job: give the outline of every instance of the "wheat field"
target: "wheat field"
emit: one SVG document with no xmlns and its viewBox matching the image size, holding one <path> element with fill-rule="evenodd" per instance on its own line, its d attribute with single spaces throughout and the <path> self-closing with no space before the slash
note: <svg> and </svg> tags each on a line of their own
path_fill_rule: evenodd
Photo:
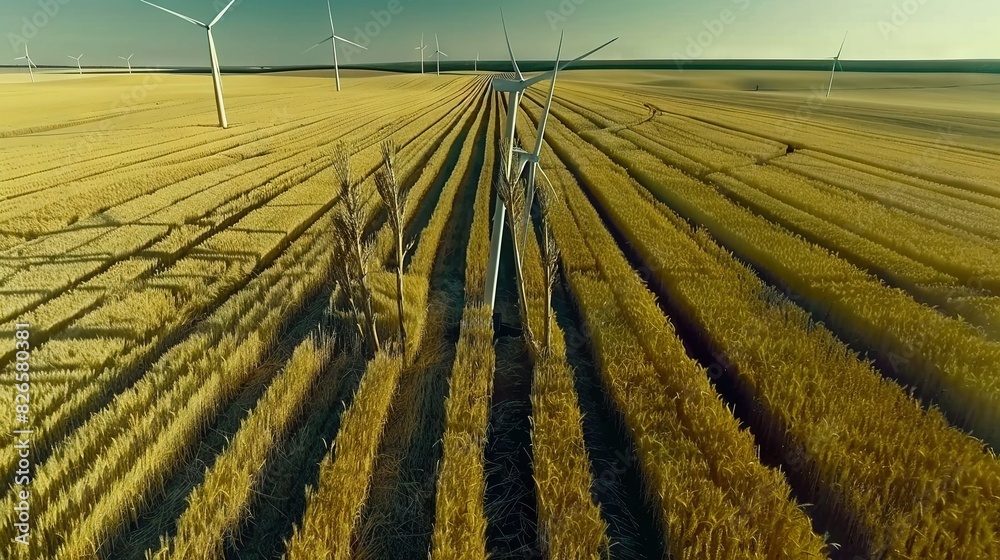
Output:
<svg viewBox="0 0 1000 560">
<path fill-rule="evenodd" d="M 0 338 L 2 430 L 30 443 L 0 449 L 0 558 L 20 559 L 424 558 L 927 559 L 1000 558 L 1000 147 L 999 85 L 987 75 L 847 75 L 831 99 L 818 89 L 825 76 L 806 72 L 616 71 L 560 74 L 539 161 L 552 185 L 542 187 L 524 241 L 506 239 L 494 309 L 483 297 L 507 103 L 484 73 L 435 76 L 351 71 L 340 94 L 325 73 L 225 76 L 230 128 L 218 129 L 205 75 L 41 75 L 37 85 L 0 75 Z M 546 82 L 530 89 L 519 105 L 517 144 L 534 147 L 548 91 Z M 397 213 L 387 204 L 387 188 L 402 197 Z"/>
</svg>

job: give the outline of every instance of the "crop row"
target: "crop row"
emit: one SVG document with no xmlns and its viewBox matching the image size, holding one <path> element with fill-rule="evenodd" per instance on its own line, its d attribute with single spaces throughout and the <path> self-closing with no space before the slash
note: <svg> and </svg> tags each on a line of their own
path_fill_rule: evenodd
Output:
<svg viewBox="0 0 1000 560">
<path fill-rule="evenodd" d="M 435 503 L 435 521 L 432 534 L 430 557 L 435 560 L 484 560 L 487 556 L 486 533 L 487 523 L 484 507 L 485 479 L 485 448 L 495 365 L 491 309 L 483 306 L 482 296 L 485 285 L 485 265 L 489 251 L 490 211 L 493 178 L 496 167 L 496 145 L 491 140 L 496 138 L 499 116 L 497 101 L 494 96 L 486 109 L 487 126 L 484 162 L 478 183 L 474 205 L 474 214 L 466 252 L 465 291 L 466 306 L 463 312 L 458 343 L 445 406 L 445 428 L 442 440 L 442 458 L 438 474 Z"/>
<path fill-rule="evenodd" d="M 290 560 L 320 558 L 349 558 L 362 509 L 368 498 L 376 462 L 391 404 L 395 396 L 401 375 L 419 375 L 423 366 L 419 353 L 411 366 L 404 365 L 400 355 L 380 352 L 368 365 L 350 407 L 345 412 L 333 447 L 321 464 L 318 487 L 308 492 L 306 510 L 288 545 L 287 555 Z M 408 346 L 419 350 L 425 332 L 426 296 L 428 286 L 426 279 L 417 287 L 423 294 L 407 293 L 407 300 L 415 312 L 407 318 Z M 447 152 L 461 134 L 463 123 L 453 126 L 447 137 L 437 145 L 431 160 L 438 158 L 439 152 Z M 453 199 L 447 199 L 434 208 L 431 224 L 451 214 Z M 431 246 L 417 251 L 435 255 L 442 236 L 431 236 L 419 238 L 420 246 L 426 243 Z M 469 102 L 463 112 L 462 121 L 477 121 L 483 117 L 474 109 L 476 104 Z M 443 171 L 440 161 L 437 165 L 426 168 L 424 172 Z M 473 93 L 470 102 L 480 98 L 480 93 Z M 384 263 L 386 256 L 380 256 L 375 262 Z M 382 231 L 389 229 L 386 223 Z"/>
<path fill-rule="evenodd" d="M 780 474 L 760 464 L 752 438 L 740 427 L 710 385 L 706 371 L 690 358 L 658 307 L 654 296 L 647 291 L 577 186 L 573 176 L 556 156 L 544 155 L 543 162 L 559 191 L 552 208 L 552 226 L 561 250 L 562 262 L 570 287 L 592 341 L 605 388 L 635 440 L 649 499 L 658 513 L 670 553 L 676 558 L 732 558 L 755 557 L 780 558 L 819 556 L 824 542 L 811 531 L 808 520 L 789 497 L 789 489 Z M 537 120 L 538 108 L 528 108 L 529 114 Z"/>
<path fill-rule="evenodd" d="M 280 325 L 304 302 L 307 295 L 326 282 L 331 256 L 322 243 L 330 236 L 323 221 L 303 234 L 279 260 L 228 301 L 186 339 L 163 356 L 133 387 L 120 395 L 70 436 L 38 470 L 31 491 L 37 497 L 35 539 L 43 556 L 92 557 L 106 537 L 115 533 L 163 482 L 168 473 L 192 450 L 190 443 L 239 386 L 273 342 Z M 11 526 L 4 524 L 5 534 Z"/>
<path fill-rule="evenodd" d="M 758 222 L 720 197 L 701 196 L 689 202 L 683 197 L 699 191 L 690 179 L 683 183 L 657 168 L 658 161 L 627 143 L 610 139 L 597 150 L 557 121 L 553 126 L 553 148 L 581 182 L 607 219 L 636 251 L 655 284 L 662 287 L 719 356 L 740 392 L 754 403 L 750 419 L 765 446 L 778 452 L 803 497 L 816 504 L 819 514 L 844 530 L 850 544 L 873 556 L 936 557 L 954 554 L 971 557 L 996 555 L 998 510 L 995 499 L 1000 483 L 1000 467 L 979 442 L 950 427 L 939 411 L 923 409 L 897 385 L 884 379 L 867 363 L 861 361 L 827 330 L 772 291 L 702 231 L 688 230 L 680 219 L 651 196 L 649 191 L 677 193 L 668 201 L 731 242 L 739 232 L 748 236 Z M 806 278 L 827 267 L 814 259 L 827 253 L 815 249 L 796 253 L 788 250 L 801 242 L 790 236 L 752 239 L 759 251 L 783 249 L 783 259 L 765 261 L 771 274 L 784 265 Z M 824 284 L 845 290 L 865 287 L 863 282 L 833 284 L 829 279 Z M 877 309 L 905 308 L 898 299 L 879 303 Z M 751 242 L 729 243 L 743 253 Z M 766 224 L 756 230 L 780 232 Z M 628 171 L 612 161 L 621 157 Z M 716 212 L 719 219 L 704 220 Z M 574 115 L 559 116 L 572 122 Z"/>
<path fill-rule="evenodd" d="M 895 174 L 883 172 L 887 177 L 880 176 L 877 170 L 834 157 L 804 150 L 771 162 L 776 166 L 857 194 L 871 200 L 938 222 L 952 226 L 995 241 L 1000 239 L 1000 197 L 992 197 Z"/>
<path fill-rule="evenodd" d="M 177 531 L 152 557 L 158 560 L 172 558 L 192 560 L 198 558 L 208 560 L 223 557 L 225 543 L 235 540 L 240 524 L 246 521 L 245 515 L 261 487 L 264 466 L 271 458 L 295 422 L 302 414 L 321 376 L 325 382 L 336 383 L 336 376 L 324 375 L 330 363 L 333 349 L 329 342 L 317 341 L 315 337 L 310 337 L 298 346 L 280 374 L 274 377 L 266 391 L 243 422 L 225 451 L 217 458 L 202 483 L 189 495 L 187 508 L 177 521 Z"/>
<path fill-rule="evenodd" d="M 994 172 L 996 155 L 962 145 L 959 138 L 946 132 L 922 137 L 907 136 L 828 123 L 811 107 L 792 115 L 780 110 L 757 110 L 744 107 L 728 107 L 713 103 L 671 97 L 669 102 L 650 96 L 650 104 L 665 113 L 691 118 L 699 122 L 793 146 L 797 150 L 820 152 L 887 171 L 915 177 L 922 180 L 995 197 L 1000 196 L 1000 185 Z"/>
<path fill-rule="evenodd" d="M 591 136 L 590 141 L 615 163 L 624 167 L 653 198 L 663 201 L 681 215 L 706 228 L 726 246 L 776 279 L 786 287 L 807 300 L 815 312 L 827 318 L 832 325 L 883 357 L 895 356 L 892 373 L 917 386 L 926 397 L 934 399 L 962 426 L 994 445 L 1000 442 L 1000 381 L 988 373 L 1000 367 L 1000 347 L 963 321 L 945 316 L 933 309 L 919 304 L 903 291 L 891 288 L 828 251 L 789 234 L 786 230 L 734 204 L 710 186 L 687 177 L 626 140 L 606 134 Z M 572 126 L 581 117 L 557 111 L 557 115 Z"/>
<path fill-rule="evenodd" d="M 844 192 L 771 166 L 754 166 L 727 171 L 728 175 L 775 199 L 785 203 L 950 275 L 965 284 L 976 278 L 985 288 L 1000 294 L 1000 246 L 975 235 L 936 223 L 899 210 L 888 208 L 849 192 Z"/>
<path fill-rule="evenodd" d="M 288 188 L 319 172 L 324 167 L 323 149 L 330 149 L 328 145 L 318 147 L 297 159 L 292 159 L 290 163 L 301 162 L 284 172 L 277 168 L 266 176 L 266 181 L 249 177 L 235 177 L 214 188 L 202 189 L 184 200 L 157 212 L 142 221 L 151 223 L 186 223 L 148 249 L 145 254 L 156 255 L 164 265 L 168 265 L 181 256 L 188 248 L 229 225 L 248 211 L 270 200 Z M 74 305 L 67 307 L 62 317 L 71 317 L 79 313 L 81 308 L 76 305 L 81 301 L 96 302 L 102 294 L 86 289 L 95 282 L 87 280 L 69 299 Z M 57 296 L 59 290 L 40 291 L 34 290 L 26 294 L 13 294 L 11 298 L 21 302 L 21 314 L 37 302 Z M 370 139 L 375 146 L 383 133 L 379 128 L 379 121 L 374 121 L 360 129 L 360 136 Z M 84 253 L 101 254 L 101 239 L 79 250 Z M 413 121 L 414 126 L 429 121 L 424 119 L 434 117 L 434 111 L 425 111 L 424 117 Z M 409 125 L 398 132 L 420 136 L 425 129 L 414 132 Z M 208 217 L 195 224 L 187 224 L 205 215 L 206 208 L 217 208 L 208 212 Z M 36 328 L 48 329 L 49 322 L 35 322 Z M 100 259 L 105 268 L 115 261 Z M 90 297 L 75 297 L 85 292 Z M 52 312 L 48 310 L 43 315 L 51 316 Z M 58 296 L 53 304 L 60 304 Z M 132 260 L 144 258 L 136 255 Z M 272 173 L 280 174 L 270 179 Z M 94 279 L 100 281 L 100 274 Z"/>
</svg>

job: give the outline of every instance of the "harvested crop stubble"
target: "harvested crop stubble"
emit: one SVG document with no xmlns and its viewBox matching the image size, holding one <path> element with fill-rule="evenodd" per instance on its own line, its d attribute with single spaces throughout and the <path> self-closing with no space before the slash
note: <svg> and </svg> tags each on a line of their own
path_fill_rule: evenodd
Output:
<svg viewBox="0 0 1000 560">
<path fill-rule="evenodd" d="M 558 122 L 553 127 L 553 148 L 574 172 L 617 230 L 634 246 L 656 281 L 674 298 L 711 345 L 726 357 L 741 391 L 759 405 L 752 414 L 758 435 L 774 449 L 781 449 L 783 463 L 818 510 L 848 531 L 849 545 L 874 557 L 922 558 L 955 555 L 968 558 L 997 556 L 1000 531 L 1000 465 L 977 441 L 950 427 L 937 410 L 924 410 L 897 385 L 886 380 L 800 310 L 766 290 L 758 279 L 703 232 L 687 231 L 669 209 L 651 200 L 649 193 L 599 151 L 568 133 Z M 787 235 L 785 241 L 770 240 L 754 244 L 757 248 L 795 244 Z M 624 154 L 635 159 L 642 154 L 626 150 Z M 722 207 L 703 201 L 706 209 Z M 802 262 L 791 257 L 784 262 Z"/>
</svg>

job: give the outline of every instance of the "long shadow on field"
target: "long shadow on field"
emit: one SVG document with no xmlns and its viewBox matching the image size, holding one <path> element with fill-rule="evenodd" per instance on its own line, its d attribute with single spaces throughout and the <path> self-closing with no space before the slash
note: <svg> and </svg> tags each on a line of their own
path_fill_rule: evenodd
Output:
<svg viewBox="0 0 1000 560">
<path fill-rule="evenodd" d="M 244 419 L 254 407 L 273 377 L 280 371 L 296 346 L 306 338 L 320 323 L 333 286 L 329 283 L 310 297 L 302 310 L 289 319 L 268 357 L 261 362 L 240 394 L 220 412 L 204 437 L 198 444 L 198 449 L 192 457 L 176 470 L 172 478 L 166 481 L 163 492 L 147 504 L 145 512 L 110 544 L 105 553 L 105 558 L 117 560 L 124 559 L 142 559 L 146 550 L 159 548 L 161 535 L 173 537 L 178 519 L 185 509 L 191 492 L 204 481 L 205 475 L 228 445 Z"/>
<path fill-rule="evenodd" d="M 537 529 L 537 507 L 533 470 L 533 455 L 530 436 L 531 422 L 531 408 L 530 397 L 533 379 L 531 359 L 522 336 L 497 336 L 495 344 L 496 368 L 485 450 L 486 481 L 485 496 L 485 507 L 487 519 L 487 548 L 493 559 L 526 559 L 541 558 Z M 505 231 L 494 311 L 500 313 L 504 324 L 516 331 L 521 329 L 511 236 Z"/>
<path fill-rule="evenodd" d="M 358 548 L 372 558 L 424 559 L 429 549 L 433 528 L 437 465 L 441 458 L 440 442 L 445 428 L 445 401 L 454 360 L 464 302 L 464 283 L 466 264 L 466 245 L 471 228 L 478 180 L 483 168 L 485 146 L 480 139 L 485 132 L 486 120 L 471 138 L 475 142 L 471 164 L 463 178 L 439 248 L 430 281 L 428 318 L 435 318 L 428 323 L 417 365 L 407 371 L 400 383 L 380 450 L 370 497 L 363 510 L 363 523 Z M 460 148 L 469 137 L 472 120 L 453 148 Z M 440 177 L 449 178 L 446 170 Z"/>
<path fill-rule="evenodd" d="M 330 373 L 320 380 L 320 388 L 311 402 L 306 405 L 307 416 L 293 431 L 291 437 L 278 448 L 265 470 L 260 496 L 246 517 L 248 521 L 240 528 L 239 539 L 226 545 L 226 558 L 233 560 L 277 560 L 285 553 L 285 541 L 291 538 L 295 523 L 301 522 L 306 504 L 306 486 L 316 488 L 318 484 L 320 463 L 327 453 L 338 432 L 342 414 L 350 405 L 367 363 L 363 357 L 353 354 L 347 357 L 345 365 L 339 375 Z"/>
</svg>

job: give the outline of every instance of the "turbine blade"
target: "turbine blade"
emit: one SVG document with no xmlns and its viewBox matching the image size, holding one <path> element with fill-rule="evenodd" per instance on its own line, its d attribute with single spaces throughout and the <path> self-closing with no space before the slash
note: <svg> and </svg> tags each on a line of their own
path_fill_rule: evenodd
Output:
<svg viewBox="0 0 1000 560">
<path fill-rule="evenodd" d="M 516 74 L 517 78 L 523 80 L 523 76 L 516 61 L 512 48 L 510 41 L 508 32 L 506 26 L 503 11 L 501 6 L 501 17 L 506 41 L 511 60 Z"/>
<path fill-rule="evenodd" d="M 369 50 L 365 47 L 361 45 L 348 40 L 338 36 L 334 36 L 335 39 L 345 43 L 347 43 L 362 49 L 365 50 Z"/>
<path fill-rule="evenodd" d="M 310 47 L 300 54 L 304 54 L 326 43 L 327 42 L 332 40 L 336 36 L 331 36 L 321 41 Z"/>
<path fill-rule="evenodd" d="M 202 27 L 208 27 L 207 25 L 199 21 L 174 11 L 168 9 L 158 5 L 152 3 L 146 0 L 139 0 L 146 4 L 171 14 L 175 16 Z"/>
<path fill-rule="evenodd" d="M 845 43 L 846 45 L 846 40 L 849 32 L 844 34 L 846 35 L 845 36 L 839 51 L 837 57 L 836 57 L 838 61 L 842 53 Z"/>
<path fill-rule="evenodd" d="M 570 65 L 586 58 L 618 40 L 617 37 L 600 46 L 572 60 L 561 64 L 556 67 L 559 71 L 563 70 Z M 524 82 L 524 87 L 526 88 L 546 79 L 553 75 L 554 71 L 549 71 L 542 74 L 535 76 Z"/>
<path fill-rule="evenodd" d="M 237 0 L 231 0 L 229 4 L 216 16 L 208 26 L 209 27 L 214 26 L 225 14 L 233 5 Z"/>
<path fill-rule="evenodd" d="M 437 51 L 440 52 L 440 48 L 439 43 L 438 36 L 439 35 L 435 34 L 435 38 L 436 46 Z"/>
<path fill-rule="evenodd" d="M 449 55 L 448 55 L 442 51 L 439 51 L 441 55 L 446 56 L 444 57 L 449 57 Z"/>
<path fill-rule="evenodd" d="M 327 0 L 328 8 L 329 19 L 331 27 L 331 33 L 335 35 L 335 31 L 332 13 L 332 7 L 330 1 L 331 0 Z"/>
<path fill-rule="evenodd" d="M 544 135 L 547 122 L 550 112 L 553 99 L 561 55 L 561 50 L 563 43 L 564 33 L 562 33 L 560 39 L 557 55 L 552 75 L 551 85 L 542 119 L 540 120 L 536 148 L 534 154 L 537 159 L 539 157 L 544 141 Z"/>
</svg>

